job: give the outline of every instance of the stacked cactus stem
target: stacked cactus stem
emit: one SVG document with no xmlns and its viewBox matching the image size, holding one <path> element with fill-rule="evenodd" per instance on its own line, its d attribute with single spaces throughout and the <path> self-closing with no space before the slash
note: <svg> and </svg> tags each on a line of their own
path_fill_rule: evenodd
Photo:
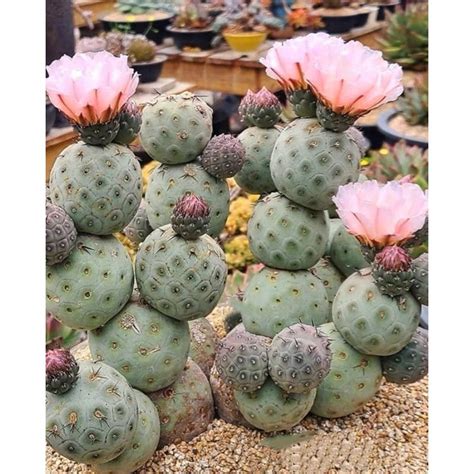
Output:
<svg viewBox="0 0 474 474">
<path fill-rule="evenodd" d="M 414 263 L 409 253 L 410 245 L 421 235 L 426 213 L 426 195 L 406 178 L 383 186 L 360 175 L 359 161 L 367 150 L 367 142 L 354 125 L 357 118 L 384 102 L 393 100 L 401 94 L 401 69 L 382 60 L 378 53 L 371 50 L 372 62 L 363 63 L 367 48 L 322 34 L 314 34 L 275 45 L 261 61 L 267 68 L 267 73 L 282 85 L 297 117 L 284 128 L 275 120 L 265 121 L 260 118 L 277 116 L 276 98 L 266 90 L 248 93 L 242 100 L 239 111 L 248 128 L 239 136 L 246 149 L 246 162 L 235 180 L 245 191 L 261 194 L 247 228 L 251 252 L 264 267 L 250 279 L 244 291 L 235 298 L 234 307 L 243 320 L 218 345 L 214 372 L 233 390 L 233 401 L 248 424 L 268 432 L 291 429 L 309 413 L 328 418 L 344 416 L 358 410 L 376 394 L 383 380 L 400 384 L 416 382 L 427 374 L 427 332 L 418 327 L 421 301 L 427 302 L 427 254 Z M 359 95 L 357 83 L 340 79 L 347 89 L 336 92 L 327 84 L 340 78 L 323 79 L 325 74 L 335 74 L 337 67 L 325 69 L 324 53 L 328 62 L 339 60 L 349 75 L 368 67 L 380 68 L 371 72 L 385 76 L 385 91 L 372 93 L 377 84 L 364 84 L 365 90 Z M 383 209 L 386 229 L 370 215 L 362 215 L 365 189 L 369 208 L 377 206 L 377 193 L 386 193 L 388 205 L 394 205 L 393 224 Z M 263 156 L 260 136 L 273 130 L 275 137 Z M 364 227 L 385 237 L 366 236 L 359 228 Z M 242 420 L 230 411 L 228 402 L 225 414 L 242 424 Z M 323 58 L 320 63 L 310 54 L 319 50 Z M 347 59 L 342 49 L 350 50 L 356 59 Z M 255 160 L 260 169 L 247 171 Z M 351 200 L 359 202 L 351 207 Z"/>
<path fill-rule="evenodd" d="M 240 170 L 245 156 L 242 144 L 228 135 L 212 139 L 212 109 L 200 98 L 188 93 L 158 97 L 141 111 L 129 98 L 137 87 L 138 77 L 126 64 L 126 57 L 117 58 L 104 51 L 89 55 L 77 53 L 73 58 L 63 57 L 48 68 L 47 90 L 57 107 L 68 112 L 68 116 L 80 135 L 79 140 L 61 152 L 52 168 L 46 207 L 47 311 L 67 326 L 87 331 L 91 361 L 76 360 L 67 350 L 47 352 L 47 442 L 59 453 L 77 462 L 89 464 L 95 472 L 131 472 L 143 466 L 159 446 L 180 441 L 188 441 L 205 430 L 214 417 L 214 401 L 208 378 L 215 351 L 215 331 L 204 318 L 214 309 L 223 293 L 227 272 L 223 250 L 209 234 L 219 235 L 228 214 L 229 193 L 225 179 Z M 140 164 L 128 146 L 139 133 L 145 150 L 160 162 L 151 178 L 144 200 Z M 140 246 L 134 263 L 114 233 L 124 232 Z M 106 69 L 109 75 L 99 78 L 99 86 L 88 79 L 87 72 Z M 109 94 L 109 102 L 118 106 L 102 110 L 101 94 Z M 121 81 L 107 82 L 115 72 Z M 88 95 L 87 87 L 99 89 Z M 80 80 L 83 88 L 71 87 Z M 201 154 L 210 158 L 201 162 Z M 71 88 L 78 96 L 70 97 Z"/>
</svg>

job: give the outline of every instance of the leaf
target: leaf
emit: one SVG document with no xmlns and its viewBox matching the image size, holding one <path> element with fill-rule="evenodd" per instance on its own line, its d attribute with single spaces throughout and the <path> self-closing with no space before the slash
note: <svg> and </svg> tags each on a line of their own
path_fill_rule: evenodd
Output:
<svg viewBox="0 0 474 474">
<path fill-rule="evenodd" d="M 263 446 L 268 447 L 272 449 L 278 450 L 287 448 L 295 444 L 306 441 L 312 438 L 318 432 L 314 431 L 306 431 L 302 433 L 294 433 L 279 435 L 277 435 L 270 437 L 265 438 L 259 443 Z"/>
</svg>

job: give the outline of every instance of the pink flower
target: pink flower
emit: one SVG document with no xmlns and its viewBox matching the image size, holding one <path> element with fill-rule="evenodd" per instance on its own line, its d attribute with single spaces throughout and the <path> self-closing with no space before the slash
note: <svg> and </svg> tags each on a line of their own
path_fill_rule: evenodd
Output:
<svg viewBox="0 0 474 474">
<path fill-rule="evenodd" d="M 278 81 L 285 90 L 304 89 L 309 88 L 304 75 L 310 64 L 314 61 L 316 56 L 322 52 L 328 43 L 332 43 L 343 44 L 343 39 L 332 37 L 325 33 L 313 33 L 305 36 L 292 39 L 282 42 L 276 42 L 272 48 L 268 51 L 266 57 L 260 59 L 260 62 L 267 68 L 266 72 L 268 76 Z"/>
<path fill-rule="evenodd" d="M 52 62 L 47 68 L 46 90 L 52 103 L 76 124 L 88 125 L 108 122 L 118 114 L 121 108 L 134 93 L 139 82 L 138 75 L 127 65 L 127 58 L 124 54 L 117 58 L 106 50 L 94 53 L 77 53 L 72 58 L 66 55 Z"/>
<path fill-rule="evenodd" d="M 333 199 L 337 207 L 337 212 L 348 232 L 357 237 L 363 244 L 380 248 L 389 245 L 398 245 L 413 237 L 414 233 L 423 227 L 428 209 L 427 195 L 418 185 L 411 183 L 403 183 L 392 181 L 385 184 L 381 184 L 374 180 L 370 180 L 360 183 L 352 183 L 339 187 L 337 194 Z"/>
<path fill-rule="evenodd" d="M 314 93 L 323 104 L 335 112 L 358 117 L 383 104 L 397 99 L 403 91 L 402 80 L 402 68 L 396 64 L 390 64 L 384 60 L 380 51 L 373 50 L 356 41 L 351 41 L 344 43 L 329 41 L 318 52 L 304 70 L 304 77 Z"/>
</svg>

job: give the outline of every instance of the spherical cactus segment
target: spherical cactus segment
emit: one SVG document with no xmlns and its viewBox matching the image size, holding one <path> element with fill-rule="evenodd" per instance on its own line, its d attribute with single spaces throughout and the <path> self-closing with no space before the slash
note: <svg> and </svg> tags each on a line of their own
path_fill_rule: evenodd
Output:
<svg viewBox="0 0 474 474">
<path fill-rule="evenodd" d="M 214 417 L 214 403 L 211 388 L 205 375 L 196 363 L 190 359 L 176 381 L 171 385 L 159 391 L 150 393 L 149 396 L 157 408 L 160 416 L 161 428 L 159 447 L 171 444 L 176 444 L 183 441 L 188 442 L 206 430 Z"/>
<path fill-rule="evenodd" d="M 317 393 L 311 413 L 326 418 L 335 418 L 348 415 L 358 410 L 376 394 L 382 381 L 382 373 L 380 357 L 365 355 L 360 353 L 347 343 L 331 322 L 320 326 L 318 330 L 330 339 L 330 347 L 332 358 L 329 374 L 325 377 L 317 389 Z"/>
<path fill-rule="evenodd" d="M 47 351 L 46 356 L 46 390 L 57 395 L 65 393 L 71 389 L 76 382 L 78 377 L 79 367 L 75 359 L 68 349 L 55 349 Z"/>
<path fill-rule="evenodd" d="M 152 171 L 145 195 L 146 208 L 150 225 L 155 229 L 170 223 L 172 212 L 178 200 L 185 194 L 194 194 L 210 204 L 210 218 L 208 234 L 213 237 L 217 237 L 224 228 L 229 211 L 230 197 L 229 188 L 226 181 L 215 178 L 205 171 L 199 163 L 195 162 L 182 165 L 161 165 Z"/>
<path fill-rule="evenodd" d="M 321 258 L 310 270 L 314 275 L 318 277 L 323 284 L 326 291 L 328 297 L 328 301 L 331 307 L 338 290 L 345 278 L 328 258 Z"/>
<path fill-rule="evenodd" d="M 296 90 L 287 91 L 287 95 L 288 101 L 292 104 L 294 112 L 298 117 L 305 118 L 312 118 L 316 117 L 317 98 L 316 98 L 310 89 L 294 89 Z"/>
<path fill-rule="evenodd" d="M 225 383 L 221 376 L 220 376 L 214 363 L 211 369 L 209 379 L 210 384 L 213 396 L 218 417 L 226 422 L 231 424 L 243 426 L 248 428 L 252 428 L 252 424 L 248 423 L 240 412 L 237 406 L 234 395 L 234 391 L 232 387 Z"/>
<path fill-rule="evenodd" d="M 113 142 L 119 131 L 121 124 L 117 116 L 108 122 L 86 125 L 75 124 L 74 127 L 79 134 L 82 141 L 88 145 L 97 146 L 105 146 Z"/>
<path fill-rule="evenodd" d="M 330 244 L 328 254 L 332 262 L 338 269 L 341 273 L 347 277 L 359 270 L 368 267 L 369 263 L 363 255 L 360 242 L 353 235 L 349 234 L 342 223 L 338 220 L 332 220 L 336 222 L 331 227 L 332 237 L 330 240 Z"/>
<path fill-rule="evenodd" d="M 215 362 L 218 373 L 228 385 L 235 389 L 240 391 L 251 392 L 260 389 L 268 376 L 268 356 L 267 351 L 270 344 L 270 339 L 247 332 L 243 327 L 237 327 L 218 343 Z"/>
<path fill-rule="evenodd" d="M 145 239 L 153 230 L 149 222 L 144 203 L 142 203 L 137 212 L 133 218 L 128 225 L 124 229 L 124 233 L 133 243 L 138 244 L 144 241 Z"/>
<path fill-rule="evenodd" d="M 316 116 L 321 126 L 326 129 L 335 132 L 343 132 L 349 129 L 354 124 L 358 117 L 345 114 L 336 113 L 322 103 L 318 101 L 316 107 Z"/>
<path fill-rule="evenodd" d="M 227 267 L 224 253 L 216 241 L 207 235 L 202 236 L 195 240 L 186 240 L 176 234 L 169 225 L 154 230 L 141 245 L 136 256 L 135 266 L 137 283 L 141 296 L 153 307 L 162 313 L 179 320 L 191 320 L 207 316 L 216 306 L 224 291 L 227 274 Z"/>
<path fill-rule="evenodd" d="M 193 194 L 187 194 L 178 199 L 171 216 L 171 225 L 176 234 L 187 240 L 195 240 L 208 232 L 210 220 L 210 208 L 205 200 Z"/>
<path fill-rule="evenodd" d="M 423 305 L 428 306 L 429 300 L 428 283 L 429 273 L 428 268 L 429 262 L 428 253 L 424 253 L 420 255 L 420 256 L 413 260 L 414 276 L 414 282 L 411 288 L 411 292 L 419 302 Z"/>
<path fill-rule="evenodd" d="M 218 341 L 218 339 L 216 331 L 210 322 L 205 318 L 200 318 L 200 319 L 189 321 L 189 327 L 191 336 L 189 356 L 193 361 L 197 363 L 208 379 L 212 365 L 213 366 L 216 353 L 216 348 Z"/>
<path fill-rule="evenodd" d="M 79 234 L 76 241 L 75 247 L 66 260 L 58 264 L 46 267 L 46 309 L 53 314 L 61 322 L 67 326 L 74 329 L 92 330 L 103 325 L 120 311 L 132 295 L 134 278 L 132 262 L 126 250 L 116 238 L 112 236 L 105 237 L 83 234 Z"/>
<path fill-rule="evenodd" d="M 204 100 L 188 92 L 177 95 L 161 95 L 153 102 L 145 106 L 142 113 L 142 124 L 140 130 L 140 137 L 142 145 L 149 156 L 161 163 L 170 164 L 180 164 L 190 162 L 197 158 L 210 140 L 212 133 L 212 109 Z"/>
<path fill-rule="evenodd" d="M 269 374 L 274 382 L 287 393 L 303 393 L 318 387 L 324 378 L 329 373 L 332 355 L 329 346 L 329 339 L 312 326 L 301 324 L 295 324 L 284 329 L 273 338 L 269 352 Z"/>
<path fill-rule="evenodd" d="M 240 171 L 244 163 L 245 155 L 245 149 L 238 139 L 229 134 L 221 134 L 211 139 L 204 149 L 200 158 L 200 162 L 204 169 L 211 175 L 219 179 L 223 179 L 230 178 Z"/>
<path fill-rule="evenodd" d="M 342 283 L 334 299 L 332 311 L 333 321 L 337 329 L 345 340 L 360 353 L 371 355 L 386 356 L 394 354 L 399 351 L 408 343 L 418 327 L 421 307 L 414 297 L 409 293 L 405 293 L 399 297 L 393 298 L 383 294 L 379 289 L 369 269 L 365 269 L 353 274 Z"/>
<path fill-rule="evenodd" d="M 254 274 L 249 281 L 241 300 L 236 302 L 236 308 L 242 315 L 242 321 L 247 331 L 272 338 L 286 327 L 299 322 L 305 324 L 316 326 L 331 321 L 330 307 L 327 294 L 323 284 L 318 277 L 306 270 L 293 272 L 268 268 L 262 268 L 259 272 Z"/>
<path fill-rule="evenodd" d="M 140 166 L 135 156 L 127 147 L 113 143 L 103 147 L 87 145 L 83 141 L 70 145 L 64 149 L 56 159 L 50 174 L 51 199 L 53 203 L 63 208 L 72 219 L 78 231 L 97 235 L 109 235 L 123 230 L 129 223 L 138 210 L 142 195 L 142 182 Z"/>
<path fill-rule="evenodd" d="M 412 265 L 412 259 L 406 250 L 397 245 L 384 247 L 380 252 L 376 254 L 373 266 L 372 273 L 375 281 L 381 293 L 393 297 L 400 296 L 409 291 L 414 282 L 414 271 Z"/>
<path fill-rule="evenodd" d="M 46 261 L 47 265 L 53 265 L 61 262 L 66 259 L 73 249 L 77 238 L 77 232 L 74 223 L 67 213 L 60 207 L 48 202 L 46 204 Z"/>
<path fill-rule="evenodd" d="M 351 136 L 358 146 L 362 157 L 365 156 L 371 145 L 370 142 L 363 134 L 358 128 L 353 126 L 347 129 L 347 133 Z M 359 181 L 363 180 L 367 180 L 367 178 L 364 174 L 359 176 Z"/>
<path fill-rule="evenodd" d="M 361 155 L 359 148 L 352 136 L 346 132 L 337 133 L 321 128 L 316 119 L 300 119 L 292 121 L 280 134 L 273 149 L 270 164 L 271 176 L 279 192 L 296 203 L 314 210 L 328 210 L 333 204 L 332 198 L 338 191 L 339 187 L 348 183 L 357 181 L 359 174 L 359 162 Z"/>
<path fill-rule="evenodd" d="M 137 470 L 145 464 L 153 455 L 157 449 L 160 437 L 160 421 L 158 411 L 150 398 L 138 390 L 133 390 L 138 406 L 138 419 L 137 428 L 129 446 L 123 453 L 116 458 L 105 463 L 91 466 L 94 472 L 102 474 L 128 474 Z"/>
<path fill-rule="evenodd" d="M 93 359 L 103 361 L 121 373 L 133 387 L 147 393 L 161 389 L 171 384 L 176 380 L 186 364 L 190 345 L 190 334 L 187 322 L 174 319 L 167 316 L 152 308 L 139 298 L 132 298 L 121 311 L 103 326 L 89 332 L 88 342 Z"/>
<path fill-rule="evenodd" d="M 134 391 L 120 373 L 104 363 L 78 360 L 79 370 L 77 382 L 71 390 L 59 395 L 46 392 L 46 439 L 49 445 L 61 455 L 75 462 L 95 465 L 105 463 L 119 456 L 131 447 L 131 443 L 137 429 L 139 409 Z"/>
<path fill-rule="evenodd" d="M 252 103 L 256 94 L 252 90 L 248 90 L 244 97 L 242 99 L 239 106 L 238 111 L 244 123 L 249 127 L 251 127 L 255 125 L 252 120 L 252 116 L 248 113 L 249 107 Z"/>
<path fill-rule="evenodd" d="M 252 194 L 257 194 L 268 193 L 276 191 L 276 187 L 272 179 L 270 171 L 270 160 L 274 145 L 280 133 L 276 128 L 263 129 L 256 127 L 249 127 L 239 134 L 238 138 L 244 147 L 245 151 L 245 160 L 242 168 L 234 177 L 237 184 L 246 192 Z"/>
<path fill-rule="evenodd" d="M 285 392 L 273 382 L 271 378 L 268 378 L 261 389 L 254 392 L 245 392 L 234 389 L 234 394 L 237 405 L 240 411 L 246 420 L 255 427 L 267 432 L 286 430 L 290 429 L 302 421 L 311 409 L 316 395 L 317 389 L 313 389 L 304 393 L 295 393 L 289 394 Z"/>
<path fill-rule="evenodd" d="M 250 250 L 260 262 L 270 267 L 287 270 L 301 270 L 310 268 L 323 256 L 329 234 L 329 225 L 325 215 L 322 211 L 315 211 L 296 204 L 279 193 L 272 193 L 259 200 L 255 206 L 253 214 L 248 223 L 248 235 Z"/>
<path fill-rule="evenodd" d="M 142 124 L 141 111 L 135 102 L 130 100 L 123 107 L 118 115 L 119 129 L 114 139 L 114 142 L 124 145 L 130 144 L 137 136 L 140 130 L 141 122 Z"/>
<path fill-rule="evenodd" d="M 425 328 L 418 327 L 410 342 L 399 352 L 390 356 L 381 358 L 382 364 L 383 374 L 388 382 L 404 385 L 413 383 L 418 381 L 425 377 L 428 373 L 428 358 L 429 354 L 428 347 L 428 332 Z"/>
<path fill-rule="evenodd" d="M 260 128 L 271 128 L 278 122 L 282 109 L 281 105 L 277 97 L 264 87 L 253 96 L 251 101 L 246 108 L 245 114 L 247 118 L 247 121 Z"/>
</svg>

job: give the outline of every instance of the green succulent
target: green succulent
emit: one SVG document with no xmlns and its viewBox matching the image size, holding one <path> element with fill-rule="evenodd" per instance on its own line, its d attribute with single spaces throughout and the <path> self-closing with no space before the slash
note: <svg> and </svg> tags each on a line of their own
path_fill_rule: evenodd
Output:
<svg viewBox="0 0 474 474">
<path fill-rule="evenodd" d="M 406 122 L 411 125 L 421 125 L 428 126 L 428 84 L 426 80 L 415 87 L 409 89 L 405 89 L 404 95 L 398 99 L 397 103 Z"/>
<path fill-rule="evenodd" d="M 156 10 L 157 6 L 155 1 L 145 0 L 118 0 L 116 7 L 121 13 L 140 14 L 146 13 L 152 10 Z"/>
<path fill-rule="evenodd" d="M 126 49 L 126 53 L 128 56 L 131 63 L 136 63 L 152 61 L 156 55 L 156 44 L 152 41 L 151 41 L 140 35 L 133 38 L 130 42 Z"/>
<path fill-rule="evenodd" d="M 417 184 L 424 190 L 428 188 L 428 151 L 424 150 L 417 146 L 408 146 L 402 140 L 389 149 L 383 148 L 378 151 L 372 151 L 369 157 L 367 158 L 368 164 L 363 170 L 364 174 L 370 179 L 375 179 L 380 182 L 385 182 L 400 179 L 405 176 L 410 175 L 413 182 Z"/>
<path fill-rule="evenodd" d="M 384 38 L 380 41 L 385 59 L 396 62 L 406 69 L 421 70 L 426 70 L 428 65 L 428 11 L 427 4 L 418 4 L 409 6 L 405 11 L 398 12 L 391 14 L 387 11 L 388 24 Z"/>
</svg>

